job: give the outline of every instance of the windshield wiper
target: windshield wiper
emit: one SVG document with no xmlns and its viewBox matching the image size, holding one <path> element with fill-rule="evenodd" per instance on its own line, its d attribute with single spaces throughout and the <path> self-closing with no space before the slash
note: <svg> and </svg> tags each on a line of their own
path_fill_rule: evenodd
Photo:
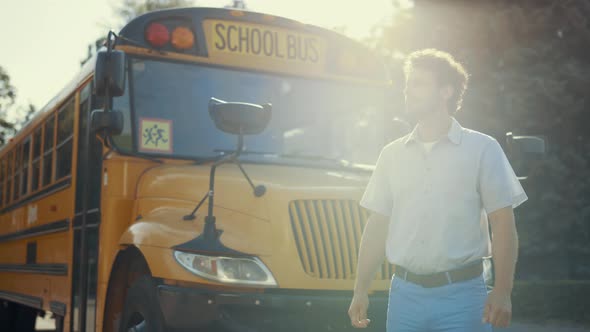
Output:
<svg viewBox="0 0 590 332">
<path fill-rule="evenodd" d="M 254 151 L 248 150 L 244 150 L 239 153 L 242 155 L 246 154 L 257 155 L 262 155 L 279 156 L 277 153 L 273 152 Z M 214 149 L 213 152 L 225 154 L 231 154 L 236 152 L 236 150 L 226 149 Z"/>
<path fill-rule="evenodd" d="M 344 159 L 323 156 L 315 155 L 311 155 L 292 153 L 283 153 L 269 152 L 259 151 L 245 150 L 240 153 L 243 155 L 251 154 L 249 155 L 258 155 L 274 157 L 281 158 L 285 158 L 298 159 L 318 161 L 326 161 L 335 162 L 345 167 L 353 167 L 354 163 L 348 160 Z M 216 149 L 215 148 L 214 152 L 220 152 L 226 154 L 234 153 L 236 150 Z"/>
<path fill-rule="evenodd" d="M 330 157 L 316 155 L 294 154 L 279 154 L 279 156 L 289 158 L 312 160 L 330 161 L 337 162 L 343 165 L 348 166 L 353 164 L 353 163 L 345 159 Z"/>
</svg>

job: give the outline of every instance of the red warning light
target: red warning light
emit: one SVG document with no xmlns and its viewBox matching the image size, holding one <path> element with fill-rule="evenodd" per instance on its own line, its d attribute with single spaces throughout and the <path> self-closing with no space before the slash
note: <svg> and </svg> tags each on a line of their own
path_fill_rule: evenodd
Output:
<svg viewBox="0 0 590 332">
<path fill-rule="evenodd" d="M 170 33 L 167 27 L 160 23 L 153 23 L 148 26 L 145 33 L 145 37 L 149 44 L 155 47 L 163 47 L 169 42 L 170 38 Z"/>
</svg>

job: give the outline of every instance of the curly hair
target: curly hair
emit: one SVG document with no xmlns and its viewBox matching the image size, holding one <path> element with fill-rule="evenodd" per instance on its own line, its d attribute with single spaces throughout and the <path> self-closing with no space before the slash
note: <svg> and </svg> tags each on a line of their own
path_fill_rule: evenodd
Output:
<svg viewBox="0 0 590 332">
<path fill-rule="evenodd" d="M 468 79 L 468 74 L 462 64 L 455 60 L 453 56 L 446 52 L 435 49 L 424 49 L 410 53 L 404 63 L 404 72 L 406 79 L 415 67 L 421 68 L 433 72 L 440 86 L 448 85 L 452 87 L 454 92 L 448 102 L 448 112 L 452 115 L 461 109 L 461 105 L 463 100 L 463 96 L 467 87 Z"/>
</svg>

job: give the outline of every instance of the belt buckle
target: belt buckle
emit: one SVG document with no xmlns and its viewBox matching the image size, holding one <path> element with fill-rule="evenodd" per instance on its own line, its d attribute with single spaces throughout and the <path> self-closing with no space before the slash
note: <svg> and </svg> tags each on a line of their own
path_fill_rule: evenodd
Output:
<svg viewBox="0 0 590 332">
<path fill-rule="evenodd" d="M 419 282 L 420 285 L 426 288 L 433 288 L 442 286 L 450 284 L 454 282 L 454 281 L 451 275 L 448 271 L 437 273 L 436 273 L 429 276 L 425 278 Z"/>
</svg>

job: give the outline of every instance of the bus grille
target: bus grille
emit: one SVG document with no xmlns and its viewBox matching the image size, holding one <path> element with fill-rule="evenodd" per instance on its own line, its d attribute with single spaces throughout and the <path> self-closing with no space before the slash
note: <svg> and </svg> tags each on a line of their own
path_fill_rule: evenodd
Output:
<svg viewBox="0 0 590 332">
<path fill-rule="evenodd" d="M 355 279 L 358 250 L 363 229 L 369 215 L 355 200 L 297 200 L 289 202 L 289 210 L 292 228 L 302 266 L 307 274 L 320 279 Z M 393 274 L 392 266 L 385 261 L 377 275 L 377 279 L 389 280 Z"/>
</svg>

